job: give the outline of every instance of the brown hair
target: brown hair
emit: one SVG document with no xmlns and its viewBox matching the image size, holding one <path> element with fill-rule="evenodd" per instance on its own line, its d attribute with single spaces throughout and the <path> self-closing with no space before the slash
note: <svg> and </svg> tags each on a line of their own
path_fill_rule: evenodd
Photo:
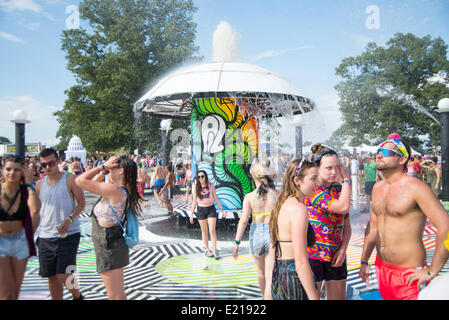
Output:
<svg viewBox="0 0 449 320">
<path fill-rule="evenodd" d="M 196 196 L 200 199 L 202 199 L 202 195 L 201 193 L 202 187 L 201 182 L 198 176 L 201 172 L 204 173 L 205 177 L 205 182 L 207 186 L 208 189 L 209 187 L 209 182 L 207 173 L 203 170 L 199 170 L 196 175 L 195 180 L 195 188 Z M 208 191 L 211 192 L 211 190 Z"/>
<path fill-rule="evenodd" d="M 137 188 L 137 164 L 131 159 L 125 156 L 121 156 L 118 163 L 118 168 L 124 168 L 124 181 L 125 187 L 128 192 L 129 198 L 128 206 L 135 214 L 140 215 L 142 210 L 138 201 L 143 198 L 139 194 Z"/>
<path fill-rule="evenodd" d="M 316 167 L 316 164 L 306 161 L 299 159 L 293 159 L 289 164 L 286 170 L 282 185 L 280 191 L 279 195 L 271 212 L 270 226 L 271 232 L 271 240 L 274 244 L 279 238 L 278 223 L 278 219 L 281 207 L 285 201 L 289 198 L 293 197 L 297 199 L 302 202 L 305 196 L 297 187 L 294 181 L 294 178 L 297 177 L 301 180 L 305 177 L 307 171 L 311 168 Z"/>
<path fill-rule="evenodd" d="M 9 161 L 10 162 L 19 163 L 22 170 L 21 169 L 22 174 L 21 183 L 24 184 L 25 184 L 25 178 L 23 170 L 24 160 L 22 157 L 18 156 L 8 156 L 4 159 L 3 164 L 3 169 Z M 5 176 L 2 176 L 0 183 L 4 183 L 6 180 Z"/>
<path fill-rule="evenodd" d="M 311 150 L 313 154 L 311 158 L 312 161 L 319 166 L 322 158 L 329 155 L 334 155 L 338 157 L 337 153 L 329 147 L 325 146 L 320 143 L 315 143 L 311 148 Z"/>
</svg>

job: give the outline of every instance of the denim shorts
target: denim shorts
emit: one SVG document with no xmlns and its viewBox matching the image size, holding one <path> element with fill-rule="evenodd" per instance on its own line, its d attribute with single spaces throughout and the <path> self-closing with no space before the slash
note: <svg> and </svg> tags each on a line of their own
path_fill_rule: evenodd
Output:
<svg viewBox="0 0 449 320">
<path fill-rule="evenodd" d="M 16 257 L 18 261 L 30 256 L 29 248 L 26 236 L 25 230 L 24 229 L 14 234 L 8 235 L 0 235 L 0 257 L 4 258 L 5 257 Z"/>
<path fill-rule="evenodd" d="M 250 254 L 256 257 L 260 257 L 265 255 L 269 253 L 270 239 L 270 229 L 268 224 L 262 223 L 252 223 L 250 227 L 249 242 Z"/>
</svg>

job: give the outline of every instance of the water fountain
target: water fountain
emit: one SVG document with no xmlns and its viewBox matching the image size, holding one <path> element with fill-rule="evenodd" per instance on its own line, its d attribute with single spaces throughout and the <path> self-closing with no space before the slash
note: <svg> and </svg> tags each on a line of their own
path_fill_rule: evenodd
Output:
<svg viewBox="0 0 449 320">
<path fill-rule="evenodd" d="M 300 92 L 290 81 L 256 65 L 240 61 L 235 49 L 238 48 L 236 37 L 228 23 L 221 22 L 214 33 L 214 61 L 183 67 L 169 74 L 162 79 L 135 103 L 134 112 L 139 113 L 145 112 L 164 118 L 173 118 L 190 119 L 190 146 L 192 153 L 192 168 L 193 174 L 199 170 L 205 170 L 208 174 L 210 181 L 215 184 L 218 196 L 226 211 L 235 213 L 227 218 L 238 219 L 244 195 L 253 190 L 254 186 L 250 174 L 250 168 L 253 161 L 261 158 L 260 133 L 266 134 L 266 128 L 280 127 L 276 119 L 280 117 L 291 118 L 295 115 L 307 113 L 315 109 L 315 105 L 313 101 L 303 96 Z"/>
</svg>

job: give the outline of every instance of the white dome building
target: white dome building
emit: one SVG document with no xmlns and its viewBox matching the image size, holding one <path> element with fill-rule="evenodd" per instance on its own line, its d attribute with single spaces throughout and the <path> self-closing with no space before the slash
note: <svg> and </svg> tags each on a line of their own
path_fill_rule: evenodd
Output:
<svg viewBox="0 0 449 320">
<path fill-rule="evenodd" d="M 73 157 L 74 158 L 76 157 L 80 158 L 82 163 L 85 168 L 86 166 L 86 150 L 83 146 L 81 141 L 80 138 L 75 135 L 70 139 L 68 146 L 67 151 L 65 151 L 65 155 L 67 160 L 68 160 Z"/>
</svg>

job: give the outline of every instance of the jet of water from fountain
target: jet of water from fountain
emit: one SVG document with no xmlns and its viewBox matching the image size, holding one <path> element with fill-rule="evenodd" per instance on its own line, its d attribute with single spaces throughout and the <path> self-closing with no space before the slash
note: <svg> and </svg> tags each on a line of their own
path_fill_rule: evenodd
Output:
<svg viewBox="0 0 449 320">
<path fill-rule="evenodd" d="M 225 21 L 221 21 L 218 25 L 215 30 L 213 36 L 213 61 L 217 62 L 220 61 L 240 61 L 240 54 L 239 37 L 235 30 L 231 27 L 229 23 Z"/>
</svg>

